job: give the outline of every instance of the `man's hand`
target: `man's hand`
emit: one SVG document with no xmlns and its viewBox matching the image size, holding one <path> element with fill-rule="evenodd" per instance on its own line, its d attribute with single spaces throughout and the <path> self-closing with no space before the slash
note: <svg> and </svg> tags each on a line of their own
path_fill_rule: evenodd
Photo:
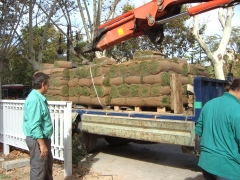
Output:
<svg viewBox="0 0 240 180">
<path fill-rule="evenodd" d="M 41 152 L 40 157 L 42 158 L 46 157 L 48 154 L 48 150 L 43 139 L 37 139 L 37 141 L 39 145 L 40 149 L 40 154 Z"/>
</svg>

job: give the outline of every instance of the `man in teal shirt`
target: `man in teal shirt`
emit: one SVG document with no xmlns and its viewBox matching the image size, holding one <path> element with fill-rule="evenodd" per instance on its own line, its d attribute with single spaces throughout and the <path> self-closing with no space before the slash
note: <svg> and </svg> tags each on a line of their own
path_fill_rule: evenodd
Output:
<svg viewBox="0 0 240 180">
<path fill-rule="evenodd" d="M 24 112 L 23 131 L 26 136 L 26 142 L 30 152 L 30 164 L 31 168 L 30 173 L 30 180 L 53 180 L 52 175 L 53 157 L 51 151 L 51 136 L 53 132 L 53 128 L 51 119 L 46 98 L 42 95 L 47 92 L 49 85 L 49 76 L 41 72 L 37 72 L 32 77 L 32 85 L 33 89 L 28 96 L 25 102 L 24 107 Z"/>
<path fill-rule="evenodd" d="M 223 96 L 214 99 L 206 103 L 202 110 L 199 118 L 197 122 L 195 130 L 196 134 L 201 137 L 201 152 L 198 165 L 203 169 L 203 175 L 206 180 L 210 180 L 214 179 L 221 180 L 225 179 L 230 180 L 240 180 L 240 78 L 235 78 L 229 88 L 229 92 L 225 92 Z"/>
</svg>

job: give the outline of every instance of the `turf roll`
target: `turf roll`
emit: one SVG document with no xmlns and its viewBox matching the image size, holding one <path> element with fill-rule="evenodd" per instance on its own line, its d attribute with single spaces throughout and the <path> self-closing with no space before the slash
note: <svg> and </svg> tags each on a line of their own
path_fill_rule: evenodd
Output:
<svg viewBox="0 0 240 180">
<path fill-rule="evenodd" d="M 54 67 L 57 68 L 66 68 L 71 69 L 72 67 L 72 62 L 68 61 L 55 61 L 54 63 Z"/>
<path fill-rule="evenodd" d="M 69 80 L 68 85 L 70 87 L 76 87 L 74 86 L 78 85 L 79 79 L 78 78 L 74 78 L 74 79 Z"/>
<path fill-rule="evenodd" d="M 115 106 L 126 106 L 126 98 L 111 98 L 111 100 L 110 105 Z"/>
<path fill-rule="evenodd" d="M 82 95 L 85 96 L 90 96 L 91 92 L 90 93 L 90 88 L 86 86 L 83 86 L 82 89 Z"/>
<path fill-rule="evenodd" d="M 78 85 L 83 87 L 84 86 L 90 87 L 92 84 L 92 83 L 91 79 L 85 78 L 80 78 L 78 81 Z"/>
<path fill-rule="evenodd" d="M 119 94 L 120 97 L 125 97 L 129 96 L 129 85 L 125 84 L 121 84 L 123 85 L 117 86 L 117 87 Z"/>
<path fill-rule="evenodd" d="M 78 85 L 77 84 L 74 88 L 74 96 L 78 97 L 82 95 L 82 87 Z"/>
<path fill-rule="evenodd" d="M 116 86 L 124 84 L 123 83 L 123 77 L 118 77 L 114 78 L 110 78 L 110 83 L 109 81 L 110 86 L 116 85 Z"/>
<path fill-rule="evenodd" d="M 118 88 L 117 86 L 111 86 L 110 89 L 110 96 L 111 98 L 115 98 L 119 97 L 119 93 Z"/>
</svg>

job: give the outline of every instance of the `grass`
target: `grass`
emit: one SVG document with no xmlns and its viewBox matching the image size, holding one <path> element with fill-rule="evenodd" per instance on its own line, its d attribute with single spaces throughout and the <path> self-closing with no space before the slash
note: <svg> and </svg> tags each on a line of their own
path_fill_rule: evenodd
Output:
<svg viewBox="0 0 240 180">
<path fill-rule="evenodd" d="M 9 176 L 4 174 L 0 174 L 0 179 L 6 179 L 11 177 Z"/>
</svg>

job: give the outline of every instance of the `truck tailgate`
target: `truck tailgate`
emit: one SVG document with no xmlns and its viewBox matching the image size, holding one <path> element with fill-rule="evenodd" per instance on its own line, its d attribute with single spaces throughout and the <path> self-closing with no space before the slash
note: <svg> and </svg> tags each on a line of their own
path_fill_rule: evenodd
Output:
<svg viewBox="0 0 240 180">
<path fill-rule="evenodd" d="M 163 143 L 176 144 L 186 146 L 194 146 L 194 142 L 195 134 L 194 132 L 195 122 L 189 121 L 170 120 L 164 119 L 136 118 L 126 117 L 108 116 L 102 115 L 82 114 L 82 130 L 85 132 L 102 135 L 106 135 L 131 139 L 147 141 Z"/>
</svg>

